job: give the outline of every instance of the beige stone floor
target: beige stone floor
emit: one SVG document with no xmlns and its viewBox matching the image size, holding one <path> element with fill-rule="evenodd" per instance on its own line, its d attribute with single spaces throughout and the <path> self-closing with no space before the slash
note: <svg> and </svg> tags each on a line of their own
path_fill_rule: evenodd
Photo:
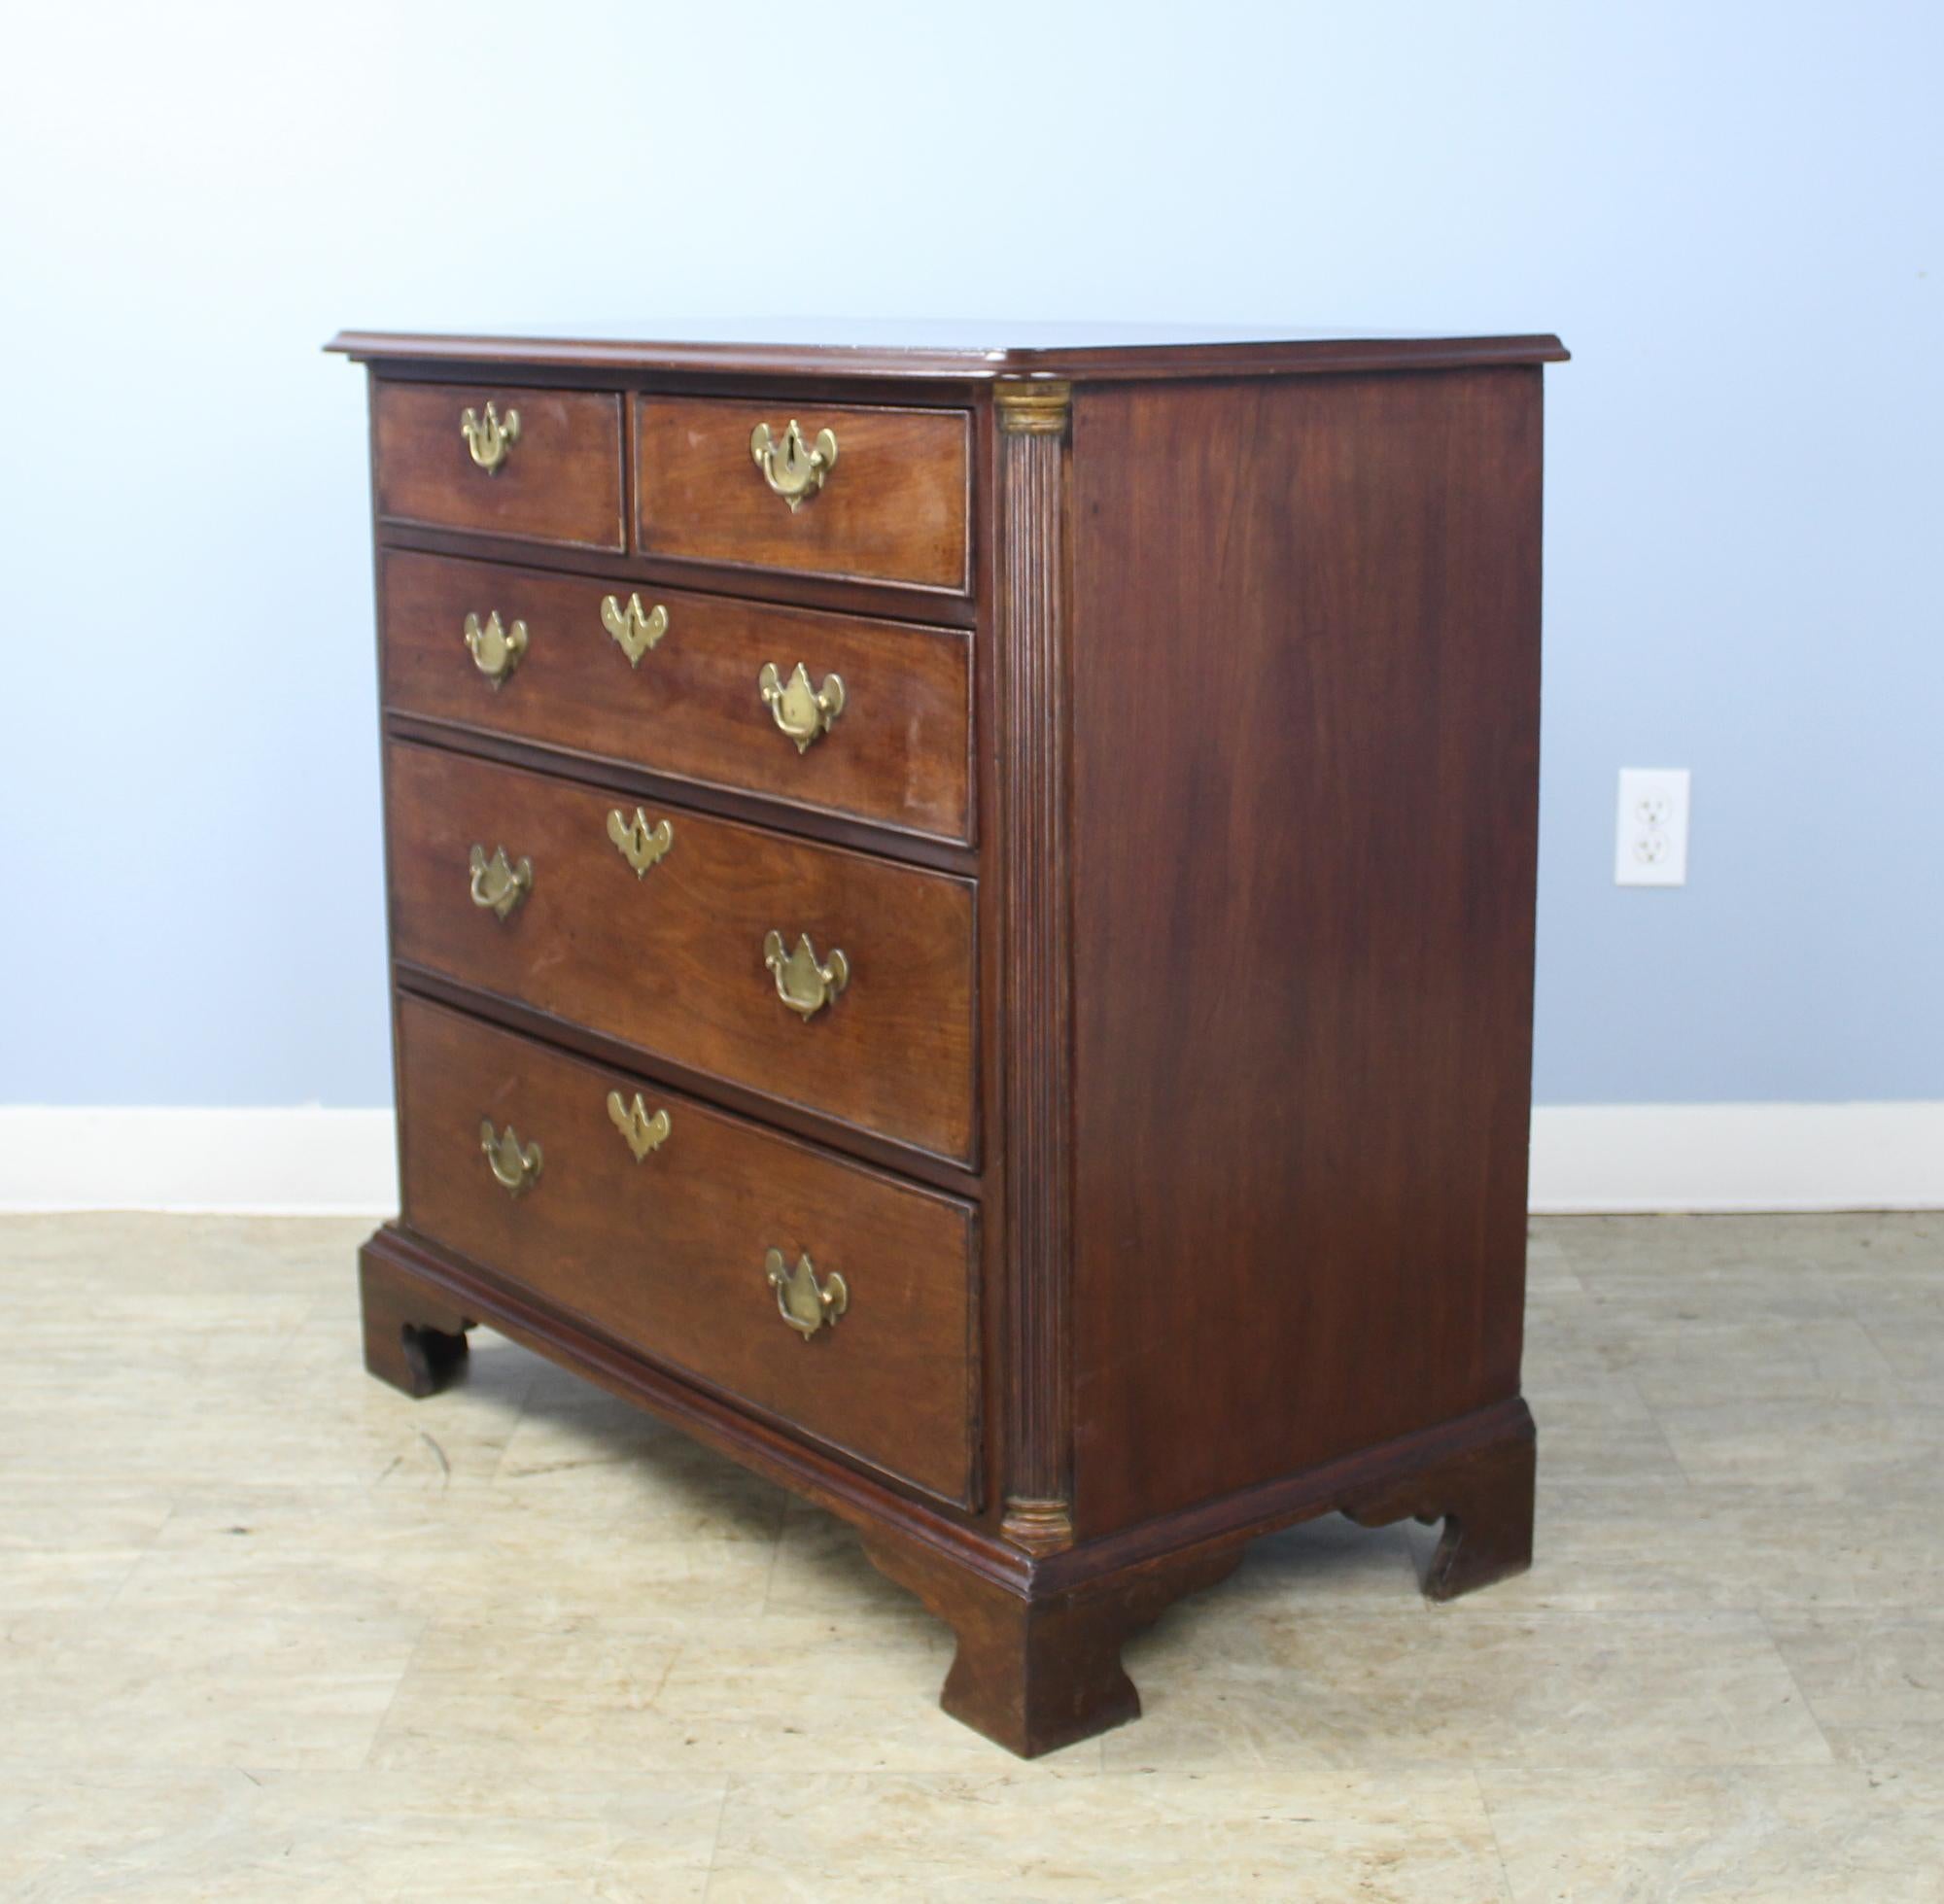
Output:
<svg viewBox="0 0 1944 1904">
<path fill-rule="evenodd" d="M 465 1387 L 418 1405 L 368 1380 L 358 1364 L 350 1223 L 120 1217 L 0 1220 L 0 1897 L 831 1899 L 1630 1899 L 1944 1900 L 1944 1217 L 1569 1220 L 1534 1226 L 1527 1384 L 1541 1430 L 1539 1562 L 1529 1577 L 1440 1609 L 1412 1590 L 1429 1535 L 1325 1523 L 1261 1542 L 1228 1584 L 1185 1605 L 1129 1650 L 1146 1718 L 1031 1766 L 1011 1759 L 936 1711 L 948 1636 L 866 1566 L 843 1529 L 495 1336 L 480 1334 Z"/>
</svg>

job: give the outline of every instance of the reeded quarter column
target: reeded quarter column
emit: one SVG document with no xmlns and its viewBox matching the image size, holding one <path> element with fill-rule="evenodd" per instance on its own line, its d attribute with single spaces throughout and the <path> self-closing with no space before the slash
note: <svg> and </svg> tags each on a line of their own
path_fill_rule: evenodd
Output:
<svg viewBox="0 0 1944 1904">
<path fill-rule="evenodd" d="M 1010 1033 L 1006 1066 L 1007 1208 L 1010 1252 L 1008 1470 L 1003 1525 L 1012 1540 L 1033 1552 L 1051 1552 L 1072 1543 L 1070 1399 L 1065 1351 L 1071 1258 L 1070 1032 L 1071 937 L 1066 778 L 1068 759 L 1066 468 L 1071 392 L 1067 382 L 999 382 L 994 391 L 999 448 L 999 683 L 1006 742 L 1001 751 L 1004 944 Z"/>
</svg>

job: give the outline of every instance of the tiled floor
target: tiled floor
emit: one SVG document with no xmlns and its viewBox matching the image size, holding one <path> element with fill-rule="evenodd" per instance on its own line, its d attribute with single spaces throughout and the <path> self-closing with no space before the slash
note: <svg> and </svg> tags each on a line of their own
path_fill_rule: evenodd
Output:
<svg viewBox="0 0 1944 1904">
<path fill-rule="evenodd" d="M 1128 1655 L 1148 1709 L 1141 1723 L 1024 1766 L 937 1713 L 948 1636 L 864 1564 L 843 1529 L 489 1333 L 478 1336 L 467 1386 L 417 1405 L 365 1378 L 358 1361 L 350 1224 L 118 1217 L 0 1222 L 0 1891 L 12 1898 L 891 1899 L 1661 1899 L 1944 1900 L 1944 1218 L 1582 1219 L 1534 1227 L 1527 1387 L 1541 1429 L 1539 1564 L 1528 1577 L 1440 1609 L 1412 1591 L 1428 1534 L 1324 1523 L 1260 1543 L 1230 1583 L 1181 1607 Z"/>
</svg>

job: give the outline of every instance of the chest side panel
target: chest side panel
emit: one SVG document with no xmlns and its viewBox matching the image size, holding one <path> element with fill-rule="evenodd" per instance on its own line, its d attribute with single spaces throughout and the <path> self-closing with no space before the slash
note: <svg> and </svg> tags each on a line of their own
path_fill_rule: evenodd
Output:
<svg viewBox="0 0 1944 1904">
<path fill-rule="evenodd" d="M 1072 832 L 1074 967 L 1074 1395 L 1076 1517 L 1084 1537 L 1296 1471 L 1515 1394 L 1520 1348 L 1529 1095 L 1540 626 L 1541 410 L 1539 370 L 1520 368 L 1109 389 L 1080 393 L 1073 421 Z"/>
</svg>

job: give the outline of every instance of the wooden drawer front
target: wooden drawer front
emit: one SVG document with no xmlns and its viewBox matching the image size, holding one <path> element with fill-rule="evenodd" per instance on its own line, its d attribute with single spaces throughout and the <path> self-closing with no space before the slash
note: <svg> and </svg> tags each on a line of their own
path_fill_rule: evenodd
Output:
<svg viewBox="0 0 1944 1904">
<path fill-rule="evenodd" d="M 402 998 L 399 1015 L 404 1219 L 416 1230 L 520 1283 L 632 1347 L 744 1399 L 821 1439 L 953 1502 L 971 1505 L 974 1342 L 972 1219 L 966 1205 L 879 1175 L 677 1094 L 418 1000 Z M 806 1337 L 784 1322 L 764 1266 L 773 1248 L 792 1266 L 807 1253 L 820 1285 L 843 1278 L 844 1312 Z M 502 1186 L 482 1146 L 482 1122 L 538 1150 L 539 1169 L 516 1194 Z M 639 1160 L 608 1105 L 612 1092 L 624 1109 L 667 1114 L 666 1134 Z"/>
<path fill-rule="evenodd" d="M 623 548 L 621 417 L 618 395 L 378 381 L 373 401 L 377 509 L 383 519 L 612 551 Z M 476 463 L 461 425 L 466 411 L 483 419 L 489 402 L 497 419 L 517 413 L 519 433 L 491 471 Z"/>
<path fill-rule="evenodd" d="M 388 826 L 395 952 L 399 958 L 570 1020 L 680 1064 L 965 1163 L 973 1158 L 973 888 L 970 883 L 768 833 L 427 747 L 396 744 L 388 749 Z M 841 950 L 849 963 L 848 985 L 811 1018 L 783 1004 L 763 953 L 772 930 L 791 949 L 807 933 L 819 962 Z M 469 862 L 475 845 L 490 868 L 479 889 L 493 896 L 492 854 L 531 863 L 531 885 L 503 916 L 475 900 Z M 668 821 L 670 848 L 640 877 L 609 836 L 610 814 L 625 828 L 641 811 L 647 830 Z"/>
<path fill-rule="evenodd" d="M 736 788 L 955 841 L 969 839 L 970 637 L 964 633 L 821 613 L 394 550 L 380 558 L 385 696 L 388 708 L 630 762 L 702 783 Z M 803 748 L 780 728 L 758 686 L 767 664 L 787 683 L 798 664 L 819 690 L 833 674 L 842 684 L 842 711 Z M 650 647 L 625 618 L 632 595 L 648 614 L 665 609 L 666 628 Z M 465 634 L 469 615 L 486 632 L 498 616 L 501 644 L 481 643 L 477 661 Z M 620 610 L 636 662 L 603 621 L 604 602 Z M 521 630 L 516 659 L 505 642 L 516 622 Z"/>
<path fill-rule="evenodd" d="M 945 410 L 831 408 L 797 398 L 765 402 L 640 396 L 633 404 L 637 546 L 641 552 L 726 565 L 895 582 L 961 594 L 968 590 L 970 433 L 968 413 Z M 822 486 L 792 508 L 769 485 L 750 449 L 753 429 L 765 424 L 780 445 L 793 417 L 810 444 L 827 428 L 835 436 L 839 454 Z"/>
</svg>

